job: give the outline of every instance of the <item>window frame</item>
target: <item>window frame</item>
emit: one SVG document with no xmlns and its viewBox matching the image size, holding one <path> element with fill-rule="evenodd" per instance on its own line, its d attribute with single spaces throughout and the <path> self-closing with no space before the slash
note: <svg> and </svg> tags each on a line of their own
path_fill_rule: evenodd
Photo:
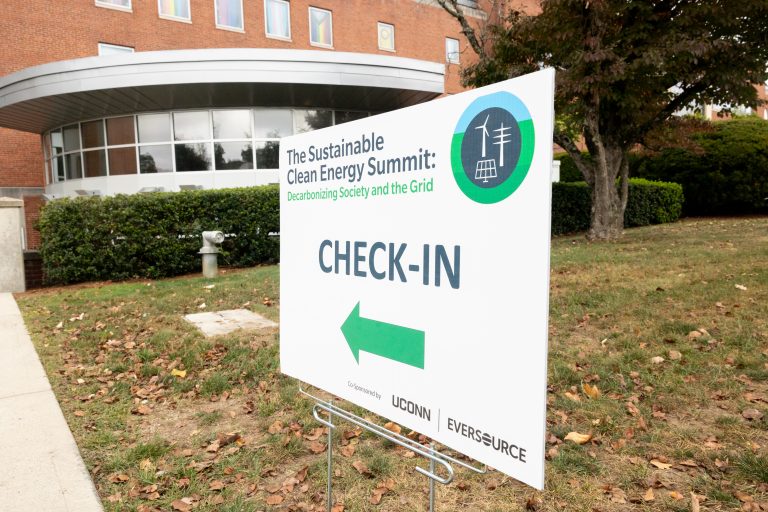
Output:
<svg viewBox="0 0 768 512">
<path fill-rule="evenodd" d="M 303 123 L 305 113 L 309 110 L 330 112 L 330 126 L 335 126 L 338 121 L 338 109 L 315 107 L 307 108 L 254 106 L 248 107 L 168 110 L 131 113 L 85 119 L 77 122 L 58 126 L 42 133 L 42 150 L 47 184 L 53 184 L 67 181 L 126 176 L 137 176 L 148 174 L 141 171 L 141 154 L 142 148 L 167 146 L 170 151 L 170 169 L 167 173 L 213 172 L 218 173 L 275 171 L 279 169 L 270 167 L 262 167 L 259 151 L 263 151 L 268 143 L 281 144 L 282 138 L 298 133 L 297 126 Z M 247 110 L 251 132 L 249 137 L 215 137 L 213 121 L 215 111 Z M 252 169 L 217 169 L 216 164 L 215 148 L 217 143 L 231 143 L 229 142 L 251 145 Z M 191 139 L 177 140 L 174 122 L 174 113 L 207 112 L 209 137 L 202 139 Z M 207 170 L 187 171 L 178 170 L 176 155 L 176 146 L 182 144 L 204 144 L 207 149 L 211 167 Z M 139 127 L 139 116 L 165 115 L 169 136 L 151 142 L 140 140 Z M 288 130 L 283 136 L 275 137 L 262 135 L 264 125 L 258 120 L 259 113 L 266 110 L 286 112 L 290 117 L 290 126 L 281 126 Z M 123 143 L 110 143 L 109 134 L 109 119 L 130 118 L 133 142 Z M 111 150 L 130 149 L 133 154 L 135 172 L 113 174 L 114 169 L 110 161 Z M 82 124 L 101 120 L 103 145 L 83 148 Z M 104 167 L 105 175 L 86 177 L 85 153 L 101 150 L 105 156 Z M 64 151 L 64 127 L 77 127 L 78 148 Z M 81 178 L 69 178 L 70 162 L 76 160 L 80 162 Z M 358 112 L 367 117 L 375 113 L 365 110 L 346 110 L 342 112 Z M 54 151 L 54 132 L 59 136 L 59 152 Z"/>
<path fill-rule="evenodd" d="M 236 32 L 244 33 L 245 31 L 244 25 L 245 19 L 243 7 L 243 0 L 233 0 L 239 2 L 241 27 L 236 27 L 225 25 L 219 23 L 218 4 L 220 0 L 213 0 L 214 6 L 214 19 L 215 25 L 217 29 L 226 30 Z M 223 0 L 226 1 L 233 1 L 231 0 Z"/>
<path fill-rule="evenodd" d="M 445 37 L 445 58 L 447 63 L 454 64 L 460 64 L 460 42 L 458 38 Z M 450 52 L 456 54 L 455 60 L 449 57 L 448 46 L 448 41 L 455 41 L 457 50 L 456 52 Z"/>
<path fill-rule="evenodd" d="M 135 48 L 130 46 L 118 45 L 110 43 L 98 42 L 97 46 L 98 56 L 105 56 L 122 54 L 135 53 Z M 102 52 L 102 48 L 106 48 L 117 49 L 122 50 L 117 52 L 104 54 Z M 131 51 L 122 51 L 129 49 Z"/>
<path fill-rule="evenodd" d="M 291 18 L 291 5 L 290 1 L 286 0 L 264 0 L 264 20 L 265 36 L 268 38 L 284 41 L 292 41 Z M 270 2 L 274 2 L 287 5 L 288 12 L 287 10 L 288 28 L 288 35 L 287 37 L 279 35 L 271 34 L 268 29 L 268 6 Z"/>
<path fill-rule="evenodd" d="M 178 16 L 167 14 L 162 13 L 162 0 L 157 0 L 158 16 L 162 19 L 186 23 L 192 23 L 191 16 L 192 18 L 191 5 L 191 0 L 179 0 L 184 1 L 187 3 L 187 9 L 189 16 L 185 18 L 185 17 Z"/>
<path fill-rule="evenodd" d="M 128 0 L 128 6 L 123 6 L 111 3 L 106 0 L 95 0 L 95 6 L 98 7 L 110 9 L 119 11 L 124 12 L 132 12 L 132 0 Z"/>
<path fill-rule="evenodd" d="M 396 52 L 395 29 L 394 24 L 383 22 L 377 22 L 377 45 L 379 50 L 383 51 L 392 52 Z M 392 48 L 386 48 L 381 46 L 381 35 L 380 37 L 382 27 L 387 27 L 391 30 Z"/>
<path fill-rule="evenodd" d="M 312 6 L 308 6 L 308 24 L 309 22 L 308 31 L 309 41 L 311 46 L 330 49 L 334 48 L 333 42 L 334 38 L 333 33 L 333 12 L 330 10 Z M 328 13 L 329 17 L 330 25 L 330 44 L 320 43 L 312 41 L 312 10 Z"/>
</svg>

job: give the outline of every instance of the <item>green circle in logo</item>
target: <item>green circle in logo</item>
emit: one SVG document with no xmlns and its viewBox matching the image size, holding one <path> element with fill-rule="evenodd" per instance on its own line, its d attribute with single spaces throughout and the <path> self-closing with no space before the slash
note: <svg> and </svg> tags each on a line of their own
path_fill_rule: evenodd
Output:
<svg viewBox="0 0 768 512">
<path fill-rule="evenodd" d="M 477 99 L 470 104 L 460 118 L 454 131 L 451 146 L 451 165 L 456 183 L 467 197 L 478 203 L 491 204 L 504 200 L 517 190 L 528 173 L 533 157 L 535 137 L 533 123 L 529 111 L 518 97 L 508 92 L 497 92 Z"/>
</svg>

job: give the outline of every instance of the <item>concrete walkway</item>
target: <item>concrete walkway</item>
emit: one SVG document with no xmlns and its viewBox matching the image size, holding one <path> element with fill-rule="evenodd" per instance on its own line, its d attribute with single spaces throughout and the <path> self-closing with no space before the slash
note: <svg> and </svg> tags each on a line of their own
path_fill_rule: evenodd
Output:
<svg viewBox="0 0 768 512">
<path fill-rule="evenodd" d="M 92 481 L 81 458 L 77 447 L 51 388 L 24 324 L 19 310 L 11 294 L 0 292 L 0 510 L 18 512 L 99 512 L 103 510 Z"/>
</svg>

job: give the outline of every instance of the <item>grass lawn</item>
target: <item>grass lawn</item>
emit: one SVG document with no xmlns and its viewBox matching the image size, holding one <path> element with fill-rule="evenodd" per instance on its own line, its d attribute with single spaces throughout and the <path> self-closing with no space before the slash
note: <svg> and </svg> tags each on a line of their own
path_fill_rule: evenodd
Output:
<svg viewBox="0 0 768 512">
<path fill-rule="evenodd" d="M 459 470 L 453 485 L 438 488 L 438 511 L 481 511 L 768 510 L 768 218 L 694 220 L 627 231 L 622 242 L 595 246 L 578 237 L 553 240 L 551 292 L 547 480 L 545 492 L 538 493 L 494 471 L 484 477 Z M 65 287 L 22 294 L 17 298 L 55 392 L 108 511 L 193 510 L 214 511 L 324 510 L 325 474 L 324 432 L 311 417 L 311 402 L 297 395 L 297 382 L 278 373 L 278 332 L 242 333 L 207 339 L 182 320 L 181 314 L 245 307 L 277 321 L 279 314 L 278 267 L 263 267 L 225 273 L 211 289 L 202 277 Z M 417 458 L 344 424 L 336 442 L 334 489 L 339 511 L 426 511 L 428 481 L 413 471 Z M 581 445 L 566 439 L 573 432 L 584 434 Z"/>
</svg>

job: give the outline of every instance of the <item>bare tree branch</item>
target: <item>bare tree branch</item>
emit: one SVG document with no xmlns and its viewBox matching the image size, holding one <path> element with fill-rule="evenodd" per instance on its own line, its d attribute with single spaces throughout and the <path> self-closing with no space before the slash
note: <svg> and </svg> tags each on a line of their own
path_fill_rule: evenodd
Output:
<svg viewBox="0 0 768 512">
<path fill-rule="evenodd" d="M 592 164 L 585 159 L 577 145 L 566 133 L 555 128 L 553 135 L 554 142 L 564 149 L 573 160 L 575 164 L 584 177 L 586 182 L 590 183 L 594 180 L 593 175 Z"/>
<path fill-rule="evenodd" d="M 441 7 L 458 21 L 462 29 L 462 32 L 466 38 L 475 53 L 482 59 L 485 55 L 485 49 L 482 39 L 477 35 L 476 31 L 469 22 L 461 8 L 458 4 L 458 0 L 436 0 Z"/>
</svg>

